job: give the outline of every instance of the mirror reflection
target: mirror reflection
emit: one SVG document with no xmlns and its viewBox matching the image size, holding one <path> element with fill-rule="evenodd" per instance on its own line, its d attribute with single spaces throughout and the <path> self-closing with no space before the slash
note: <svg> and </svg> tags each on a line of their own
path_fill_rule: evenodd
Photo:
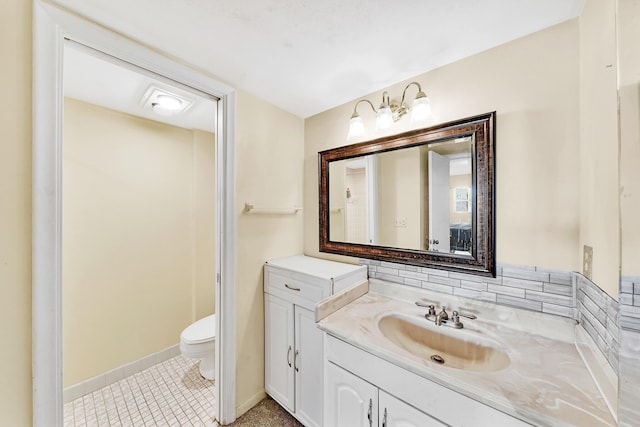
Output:
<svg viewBox="0 0 640 427">
<path fill-rule="evenodd" d="M 473 184 L 472 137 L 468 136 L 428 144 L 329 162 L 329 212 L 330 241 L 450 253 L 470 256 L 473 236 L 472 222 L 473 206 Z"/>
<path fill-rule="evenodd" d="M 318 152 L 319 171 L 319 250 L 324 252 L 389 262 L 468 273 L 495 276 L 495 220 L 494 175 L 495 111 L 407 132 Z"/>
</svg>

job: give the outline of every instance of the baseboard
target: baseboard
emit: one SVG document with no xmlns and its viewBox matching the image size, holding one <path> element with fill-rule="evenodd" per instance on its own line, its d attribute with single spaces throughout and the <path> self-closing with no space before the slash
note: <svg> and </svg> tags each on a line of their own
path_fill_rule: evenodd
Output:
<svg viewBox="0 0 640 427">
<path fill-rule="evenodd" d="M 263 389 L 254 395 L 249 399 L 240 405 L 236 407 L 236 418 L 238 418 L 256 405 L 265 398 L 267 397 L 266 391 Z"/>
<path fill-rule="evenodd" d="M 85 395 L 117 382 L 124 378 L 135 374 L 172 358 L 180 354 L 179 343 L 158 352 L 143 357 L 139 359 L 120 366 L 78 383 L 64 388 L 63 395 L 64 403 L 67 403 Z"/>
</svg>

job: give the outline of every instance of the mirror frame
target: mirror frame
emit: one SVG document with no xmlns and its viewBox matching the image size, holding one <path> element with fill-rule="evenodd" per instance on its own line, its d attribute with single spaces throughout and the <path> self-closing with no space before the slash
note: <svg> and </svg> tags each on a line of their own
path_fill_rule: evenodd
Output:
<svg viewBox="0 0 640 427">
<path fill-rule="evenodd" d="M 319 250 L 323 252 L 410 265 L 495 277 L 496 273 L 495 240 L 495 149 L 496 111 L 484 114 L 395 135 L 318 152 L 319 170 Z M 472 183 L 474 190 L 472 196 L 472 225 L 474 241 L 470 257 L 465 255 L 352 243 L 331 241 L 329 237 L 329 162 L 439 142 L 444 140 L 472 136 L 472 162 L 473 166 Z"/>
</svg>

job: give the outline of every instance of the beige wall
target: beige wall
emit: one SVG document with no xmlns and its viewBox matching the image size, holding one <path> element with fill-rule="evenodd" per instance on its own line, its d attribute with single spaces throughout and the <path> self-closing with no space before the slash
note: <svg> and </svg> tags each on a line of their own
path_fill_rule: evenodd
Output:
<svg viewBox="0 0 640 427">
<path fill-rule="evenodd" d="M 208 132 L 193 130 L 193 176 L 194 196 L 193 203 L 194 239 L 192 239 L 194 246 L 193 270 L 194 274 L 192 298 L 194 321 L 215 312 L 215 282 L 215 154 L 215 136 Z"/>
<path fill-rule="evenodd" d="M 578 270 L 579 213 L 578 120 L 579 92 L 579 24 L 577 19 L 550 28 L 410 79 L 419 81 L 430 98 L 434 111 L 432 124 L 497 110 L 497 262 L 533 265 L 570 270 Z M 305 233 L 304 246 L 306 254 L 354 262 L 356 259 L 322 254 L 318 252 L 317 151 L 347 145 L 346 135 L 354 101 L 311 117 L 305 121 Z M 369 132 L 362 140 L 385 135 L 373 133 L 374 114 L 364 108 L 362 114 Z M 410 120 L 406 117 L 391 130 L 397 134 L 410 128 Z M 401 94 L 406 81 L 386 89 L 395 97 Z M 381 98 L 381 91 L 366 97 L 375 102 Z"/>
<path fill-rule="evenodd" d="M 71 99 L 65 99 L 64 121 L 63 198 L 63 328 L 64 384 L 68 386 L 178 343 L 181 331 L 193 321 L 213 312 L 214 276 L 213 204 L 214 200 L 213 171 L 214 138 L 212 134 L 192 131 L 129 115 Z"/>
<path fill-rule="evenodd" d="M 236 362 L 237 366 L 236 399 L 238 416 L 246 411 L 264 396 L 264 315 L 263 290 L 263 265 L 265 261 L 302 252 L 302 215 L 263 215 L 242 213 L 245 202 L 252 202 L 256 206 L 282 208 L 298 206 L 302 203 L 303 158 L 304 146 L 304 125 L 303 120 L 245 92 L 238 91 L 237 104 L 236 171 L 237 182 L 236 193 L 237 230 L 236 269 Z M 314 172 L 318 164 L 314 164 Z"/>
<path fill-rule="evenodd" d="M 580 143 L 579 149 L 580 163 L 580 238 L 577 252 L 578 262 L 582 261 L 583 245 L 593 246 L 592 280 L 610 295 L 617 299 L 620 261 L 618 170 L 618 154 L 617 76 L 615 10 L 615 0 L 588 0 L 585 5 L 580 20 Z"/>
<path fill-rule="evenodd" d="M 620 187 L 622 258 L 622 274 L 640 276 L 640 57 L 638 53 L 640 37 L 640 3 L 636 0 L 618 0 L 618 49 L 620 113 L 620 137 L 621 141 L 620 170 Z"/>
<path fill-rule="evenodd" d="M 3 0 L 0 4 L 0 55 L 3 59 L 0 69 L 0 84 L 5 101 L 0 104 L 0 127 L 3 133 L 0 143 L 0 334 L 3 341 L 0 353 L 0 425 L 13 426 L 31 426 L 32 403 L 31 398 L 31 107 L 31 2 L 23 0 Z"/>
</svg>

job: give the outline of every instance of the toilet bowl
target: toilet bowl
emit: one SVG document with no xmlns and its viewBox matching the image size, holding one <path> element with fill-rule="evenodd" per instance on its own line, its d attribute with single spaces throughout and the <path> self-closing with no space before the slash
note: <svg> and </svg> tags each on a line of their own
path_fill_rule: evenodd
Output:
<svg viewBox="0 0 640 427">
<path fill-rule="evenodd" d="M 215 372 L 214 366 L 215 362 L 215 329 L 216 315 L 210 315 L 199 320 L 184 329 L 180 336 L 180 350 L 182 355 L 187 358 L 196 359 L 200 359 L 199 369 L 202 376 L 207 379 L 213 380 Z"/>
</svg>

